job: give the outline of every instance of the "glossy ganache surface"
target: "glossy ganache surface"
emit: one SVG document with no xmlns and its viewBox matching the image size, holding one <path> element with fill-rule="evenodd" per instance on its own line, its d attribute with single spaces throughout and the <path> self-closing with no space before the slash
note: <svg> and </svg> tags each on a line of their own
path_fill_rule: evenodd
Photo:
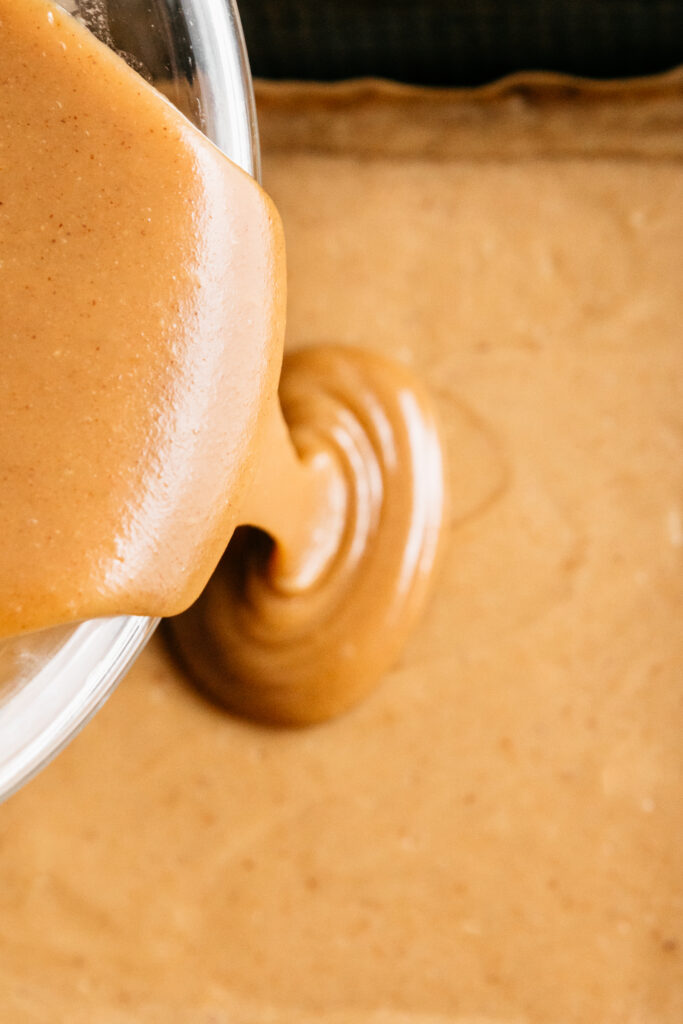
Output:
<svg viewBox="0 0 683 1024">
<path fill-rule="evenodd" d="M 302 725 L 324 720 L 357 703 L 395 661 L 428 596 L 441 548 L 445 511 L 445 481 L 440 434 L 430 396 L 413 372 L 395 361 L 359 348 L 325 345 L 294 352 L 285 359 L 280 389 L 283 414 L 271 424 L 271 443 L 264 453 L 242 519 L 261 528 L 239 531 L 202 595 L 186 613 L 171 621 L 171 644 L 202 688 L 231 709 L 275 724 Z"/>
<path fill-rule="evenodd" d="M 290 358 L 279 401 L 277 387 L 283 342 L 285 277 L 283 242 L 278 215 L 266 194 L 119 58 L 55 6 L 33 0 L 18 11 L 2 0 L 3 38 L 1 96 L 8 113 L 0 138 L 7 163 L 2 223 L 9 259 L 2 285 L 7 368 L 0 393 L 3 487 L 0 504 L 0 637 L 112 614 L 161 616 L 183 611 L 201 593 L 237 525 L 248 525 L 231 546 L 207 594 L 174 630 L 178 651 L 198 683 L 231 709 L 284 725 L 315 722 L 345 709 L 365 693 L 396 657 L 425 599 L 436 562 L 443 520 L 444 480 L 439 434 L 427 394 L 407 368 L 361 350 L 328 346 Z"/>
<path fill-rule="evenodd" d="M 236 524 L 235 512 L 251 478 L 265 412 L 274 399 L 280 366 L 284 317 L 283 241 L 278 216 L 268 197 L 148 84 L 60 9 L 40 0 L 0 1 L 0 153 L 2 157 L 0 317 L 4 365 L 0 387 L 0 637 L 89 617 L 122 613 L 160 615 L 186 607 L 206 582 Z"/>
</svg>

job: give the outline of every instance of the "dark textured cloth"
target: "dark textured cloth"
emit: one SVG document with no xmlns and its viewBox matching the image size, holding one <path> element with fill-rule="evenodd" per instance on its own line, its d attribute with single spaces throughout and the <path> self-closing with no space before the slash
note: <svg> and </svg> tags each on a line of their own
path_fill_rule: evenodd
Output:
<svg viewBox="0 0 683 1024">
<path fill-rule="evenodd" d="M 600 78 L 646 75 L 671 68 L 683 60 L 683 0 L 420 0 L 238 0 L 253 73 L 268 78 L 331 80 L 368 75 L 383 76 L 407 82 L 448 85 L 476 85 L 518 70 L 544 69 Z"/>
</svg>

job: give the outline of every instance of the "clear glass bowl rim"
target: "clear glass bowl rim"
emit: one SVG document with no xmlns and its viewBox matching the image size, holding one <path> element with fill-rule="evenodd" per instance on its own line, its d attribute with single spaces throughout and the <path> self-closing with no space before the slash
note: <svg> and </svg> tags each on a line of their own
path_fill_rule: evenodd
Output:
<svg viewBox="0 0 683 1024">
<path fill-rule="evenodd" d="M 0 694 L 0 801 L 7 798 L 44 768 L 77 734 L 111 694 L 156 629 L 159 619 L 124 616 L 113 619 L 91 620 L 65 630 L 63 642 L 56 643 L 54 653 L 18 686 Z M 202 110 L 201 128 L 237 165 L 260 180 L 260 152 L 252 82 L 236 0 L 187 0 Z"/>
</svg>

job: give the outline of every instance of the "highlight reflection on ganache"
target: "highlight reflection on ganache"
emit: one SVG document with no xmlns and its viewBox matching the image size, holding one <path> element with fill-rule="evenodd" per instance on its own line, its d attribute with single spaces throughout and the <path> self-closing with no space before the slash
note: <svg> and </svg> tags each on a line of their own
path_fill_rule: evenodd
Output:
<svg viewBox="0 0 683 1024">
<path fill-rule="evenodd" d="M 299 351 L 286 359 L 280 389 L 282 408 L 296 452 L 291 451 L 279 410 L 274 413 L 273 437 L 279 441 L 263 453 L 263 465 L 248 503 L 251 527 L 237 531 L 218 569 L 194 607 L 171 622 L 172 644 L 199 685 L 231 710 L 274 723 L 299 725 L 323 720 L 349 708 L 372 687 L 397 656 L 425 600 L 437 557 L 444 514 L 444 475 L 438 431 L 427 394 L 406 368 L 366 352 L 342 347 L 327 346 Z"/>
</svg>

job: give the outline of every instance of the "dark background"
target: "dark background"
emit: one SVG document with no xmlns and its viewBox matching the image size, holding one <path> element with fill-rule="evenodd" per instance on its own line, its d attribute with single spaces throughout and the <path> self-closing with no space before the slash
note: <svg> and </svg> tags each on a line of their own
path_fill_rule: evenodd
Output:
<svg viewBox="0 0 683 1024">
<path fill-rule="evenodd" d="M 598 78 L 628 77 L 664 71 L 683 62 L 683 0 L 420 0 L 238 0 L 253 74 L 270 78 L 332 80 L 365 75 L 383 76 L 407 82 L 440 85 L 477 85 L 517 70 L 551 70 Z"/>
</svg>

